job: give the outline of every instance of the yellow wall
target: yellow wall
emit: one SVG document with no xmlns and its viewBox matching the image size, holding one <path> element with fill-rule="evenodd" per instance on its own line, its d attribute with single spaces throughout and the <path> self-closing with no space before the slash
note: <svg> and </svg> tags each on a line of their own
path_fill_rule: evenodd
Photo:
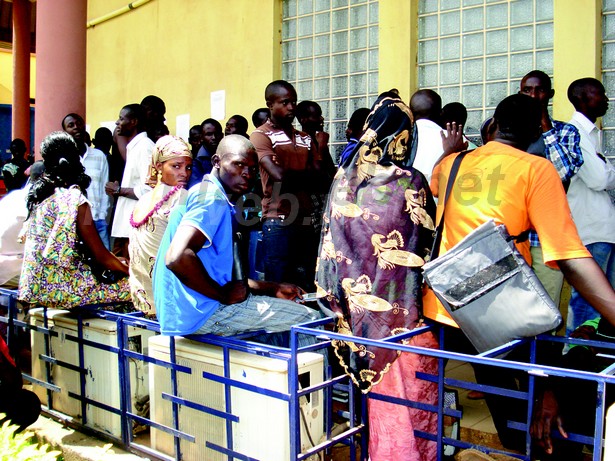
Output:
<svg viewBox="0 0 615 461">
<path fill-rule="evenodd" d="M 0 49 L 0 104 L 12 105 L 13 89 L 13 58 L 11 50 Z M 31 55 L 30 62 L 31 69 L 30 70 L 30 97 L 35 99 L 35 86 L 36 64 L 36 59 L 34 55 Z"/>
<path fill-rule="evenodd" d="M 218 90 L 226 90 L 226 119 L 238 112 L 249 120 L 254 109 L 264 106 L 264 89 L 269 82 L 281 76 L 280 50 L 281 24 L 281 0 L 153 0 L 141 7 L 89 29 L 87 33 L 87 123 L 95 130 L 102 121 L 116 120 L 122 105 L 138 102 L 146 95 L 155 94 L 165 101 L 167 108 L 167 123 L 171 133 L 175 133 L 175 116 L 189 112 L 192 126 L 210 116 L 210 92 Z M 88 21 L 127 5 L 128 0 L 88 0 Z"/>
<path fill-rule="evenodd" d="M 418 1 L 396 0 L 379 1 L 379 91 L 383 92 L 393 88 L 398 88 L 401 98 L 408 101 L 418 87 L 417 72 L 418 38 Z"/>
<path fill-rule="evenodd" d="M 593 77 L 601 80 L 601 16 L 602 0 L 554 0 L 554 82 L 555 96 L 553 102 L 553 115 L 555 119 L 564 120 L 569 120 L 574 109 L 567 99 L 567 88 L 572 81 L 584 77 Z"/>
</svg>

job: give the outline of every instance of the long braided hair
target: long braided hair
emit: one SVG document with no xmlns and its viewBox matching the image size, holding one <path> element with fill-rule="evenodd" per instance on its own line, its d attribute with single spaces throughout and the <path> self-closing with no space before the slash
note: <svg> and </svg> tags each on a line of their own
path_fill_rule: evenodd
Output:
<svg viewBox="0 0 615 461">
<path fill-rule="evenodd" d="M 44 161 L 45 173 L 34 182 L 29 192 L 27 200 L 28 216 L 32 213 L 37 205 L 52 195 L 57 187 L 67 188 L 73 185 L 77 185 L 84 195 L 92 179 L 85 173 L 85 169 L 81 163 L 79 151 L 77 145 L 71 136 L 65 132 L 57 131 L 49 134 L 41 143 L 40 151 Z"/>
</svg>

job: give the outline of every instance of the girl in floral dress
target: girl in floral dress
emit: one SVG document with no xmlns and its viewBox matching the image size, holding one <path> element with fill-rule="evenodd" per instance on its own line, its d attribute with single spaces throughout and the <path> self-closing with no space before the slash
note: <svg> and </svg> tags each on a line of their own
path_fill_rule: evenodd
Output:
<svg viewBox="0 0 615 461">
<path fill-rule="evenodd" d="M 127 277 L 118 278 L 129 273 L 126 261 L 115 256 L 105 248 L 96 230 L 85 192 L 90 182 L 81 163 L 78 148 L 71 136 L 64 132 L 53 132 L 41 142 L 41 151 L 46 171 L 32 186 L 27 201 L 29 215 L 25 225 L 25 241 L 24 260 L 19 285 L 19 300 L 53 308 L 70 309 L 77 306 L 124 301 L 131 301 Z M 85 263 L 84 250 L 89 253 L 94 263 L 103 270 L 115 273 L 119 280 L 114 283 L 104 283 L 95 277 L 89 265 Z"/>
</svg>

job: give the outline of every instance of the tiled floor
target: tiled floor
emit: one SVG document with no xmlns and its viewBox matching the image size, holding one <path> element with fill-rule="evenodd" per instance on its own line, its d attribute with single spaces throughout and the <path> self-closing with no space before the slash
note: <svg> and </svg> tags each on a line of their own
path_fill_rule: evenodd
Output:
<svg viewBox="0 0 615 461">
<path fill-rule="evenodd" d="M 496 430 L 493 424 L 488 408 L 484 399 L 476 400 L 470 400 L 467 396 L 469 392 L 467 389 L 458 389 L 460 403 L 463 409 L 463 416 L 461 422 L 462 428 L 468 428 L 487 433 L 495 434 Z M 452 378 L 467 381 L 475 382 L 473 370 L 469 364 L 452 360 L 448 362 L 446 370 L 446 376 Z"/>
</svg>

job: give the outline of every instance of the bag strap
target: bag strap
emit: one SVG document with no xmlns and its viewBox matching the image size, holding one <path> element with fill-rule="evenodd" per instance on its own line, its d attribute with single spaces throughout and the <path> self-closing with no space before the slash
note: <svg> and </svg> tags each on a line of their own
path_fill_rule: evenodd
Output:
<svg viewBox="0 0 615 461">
<path fill-rule="evenodd" d="M 441 240 L 444 226 L 446 206 L 451 193 L 461 162 L 465 156 L 467 154 L 473 151 L 473 149 L 460 152 L 453 162 L 447 183 L 443 204 L 443 212 L 439 223 L 434 234 L 434 240 L 431 252 L 430 260 L 433 260 L 438 257 Z"/>
</svg>

